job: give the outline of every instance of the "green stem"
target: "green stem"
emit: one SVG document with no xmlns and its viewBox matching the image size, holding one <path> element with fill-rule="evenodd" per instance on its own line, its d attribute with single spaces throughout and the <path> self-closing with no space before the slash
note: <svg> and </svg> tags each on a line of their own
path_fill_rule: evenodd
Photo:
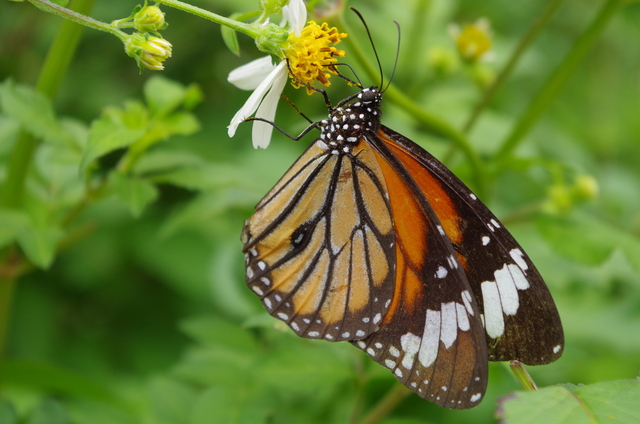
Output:
<svg viewBox="0 0 640 424">
<path fill-rule="evenodd" d="M 15 284 L 16 279 L 11 276 L 6 277 L 4 276 L 0 276 L 0 360 L 4 356 L 5 350 L 6 336 L 8 332 L 12 301 Z"/>
<path fill-rule="evenodd" d="M 114 26 L 94 19 L 85 15 L 91 7 L 87 8 L 87 12 L 80 11 L 85 7 L 81 5 L 75 5 L 78 3 L 84 4 L 82 0 L 73 2 L 73 9 L 68 9 L 45 0 L 27 0 L 36 7 L 42 10 L 62 17 L 71 22 L 115 35 L 123 42 L 130 36 Z M 90 2 L 92 5 L 93 1 Z"/>
<path fill-rule="evenodd" d="M 259 30 L 254 25 L 242 23 L 232 19 L 221 16 L 201 8 L 176 0 L 153 0 L 157 3 L 172 7 L 179 10 L 193 14 L 197 16 L 231 28 L 236 31 L 243 33 L 255 39 L 259 34 Z"/>
<path fill-rule="evenodd" d="M 549 21 L 564 1 L 565 0 L 551 0 L 544 9 L 540 16 L 536 19 L 525 34 L 520 40 L 508 61 L 504 67 L 489 88 L 485 91 L 484 95 L 474 109 L 463 127 L 463 131 L 467 134 L 471 130 L 481 113 L 489 104 L 498 90 L 510 76 L 513 70 L 524 52 L 535 39 L 541 31 L 547 25 Z"/>
<path fill-rule="evenodd" d="M 481 159 L 477 152 L 473 149 L 465 135 L 448 122 L 435 114 L 421 107 L 408 96 L 391 84 L 385 93 L 386 97 L 399 106 L 412 116 L 433 134 L 450 140 L 458 146 L 465 154 L 470 165 L 475 184 L 475 189 L 482 198 L 486 182 Z M 379 70 L 370 62 L 360 46 L 353 37 L 346 37 L 345 42 L 350 46 L 349 50 L 356 58 L 364 68 L 366 73 L 373 79 L 379 78 Z M 348 33 L 352 33 L 343 18 L 339 17 L 339 25 Z"/>
<path fill-rule="evenodd" d="M 593 21 L 576 42 L 561 64 L 553 73 L 545 83 L 524 113 L 520 117 L 518 121 L 504 141 L 496 157 L 498 161 L 506 160 L 542 115 L 546 111 L 575 70 L 583 60 L 595 41 L 601 34 L 605 27 L 621 6 L 625 4 L 628 0 L 607 0 Z"/>
<path fill-rule="evenodd" d="M 520 383 L 525 390 L 529 391 L 538 390 L 537 386 L 531 377 L 522 364 L 518 361 L 513 360 L 515 361 L 511 361 L 509 365 L 513 373 L 516 378 Z"/>
<path fill-rule="evenodd" d="M 396 382 L 390 390 L 376 405 L 358 424 L 373 424 L 377 423 L 383 419 L 400 404 L 402 400 L 412 393 L 405 386 L 398 382 Z"/>
</svg>

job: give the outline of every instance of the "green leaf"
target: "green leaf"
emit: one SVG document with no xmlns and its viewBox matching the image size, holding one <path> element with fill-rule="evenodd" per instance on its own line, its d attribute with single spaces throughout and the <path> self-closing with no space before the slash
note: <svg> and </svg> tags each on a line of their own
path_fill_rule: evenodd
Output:
<svg viewBox="0 0 640 424">
<path fill-rule="evenodd" d="M 182 207 L 168 219 L 165 222 L 160 233 L 162 237 L 167 237 L 180 229 L 189 227 L 196 224 L 208 221 L 221 214 L 234 208 L 253 206 L 256 202 L 257 195 L 244 190 L 229 189 L 225 190 L 202 194 Z"/>
<path fill-rule="evenodd" d="M 63 129 L 56 117 L 50 99 L 30 86 L 21 84 L 16 84 L 10 80 L 6 80 L 0 87 L 0 104 L 6 115 L 11 117 L 19 121 L 23 128 L 38 138 L 57 144 L 68 145 L 73 142 L 70 137 Z"/>
<path fill-rule="evenodd" d="M 15 240 L 19 235 L 21 233 L 27 229 L 29 224 L 29 218 L 22 213 L 14 210 L 0 209 L 0 247 L 5 246 Z"/>
<path fill-rule="evenodd" d="M 4 386 L 28 388 L 30 390 L 46 392 L 51 394 L 81 398 L 105 403 L 124 409 L 128 406 L 113 393 L 105 387 L 80 375 L 56 366 L 47 363 L 24 360 L 13 360 L 5 359 L 0 366 L 0 372 Z"/>
<path fill-rule="evenodd" d="M 68 413 L 60 403 L 46 398 L 43 402 L 41 402 L 32 414 L 30 418 L 27 422 L 29 424 L 72 424 Z"/>
<path fill-rule="evenodd" d="M 569 385 L 548 387 L 537 391 L 521 392 L 515 392 L 503 398 L 499 401 L 500 406 L 496 413 L 498 418 L 505 424 L 563 424 L 567 423 L 576 424 L 623 423 L 633 424 L 640 422 L 640 382 L 636 380 L 621 380 L 593 384 L 585 386 L 577 386 Z"/>
<path fill-rule="evenodd" d="M 166 137 L 173 134 L 190 135 L 194 133 L 200 129 L 200 124 L 194 115 L 188 112 L 175 112 L 161 121 L 161 127 L 166 133 Z"/>
<path fill-rule="evenodd" d="M 152 413 L 157 419 L 159 423 L 166 424 L 189 424 L 189 415 L 195 399 L 195 392 L 194 388 L 183 383 L 164 377 L 154 378 L 149 387 Z"/>
<path fill-rule="evenodd" d="M 20 246 L 30 261 L 39 268 L 46 269 L 52 264 L 55 256 L 57 244 L 65 233 L 56 225 L 42 225 L 33 223 L 21 232 L 17 239 Z"/>
<path fill-rule="evenodd" d="M 225 346 L 240 351 L 253 351 L 259 349 L 253 336 L 250 332 L 228 321 L 212 316 L 201 316 L 187 319 L 181 322 L 180 329 L 203 345 Z"/>
<path fill-rule="evenodd" d="M 227 47 L 231 52 L 237 56 L 240 56 L 240 49 L 236 31 L 229 27 L 223 25 L 221 28 L 221 34 L 224 42 Z M 230 15 L 230 19 L 235 19 L 241 14 L 238 13 Z"/>
<path fill-rule="evenodd" d="M 201 395 L 194 407 L 190 423 L 195 424 L 226 423 L 224 424 L 258 424 L 267 422 L 267 418 L 277 403 L 273 395 L 263 388 L 252 388 L 240 385 L 230 386 L 214 386 Z"/>
<path fill-rule="evenodd" d="M 575 213 L 568 218 L 545 215 L 538 217 L 537 224 L 542 235 L 558 253 L 577 262 L 590 265 L 597 265 L 603 263 L 611 254 L 614 250 L 619 249 L 624 252 L 629 262 L 636 270 L 640 270 L 640 239 L 612 225 L 582 213 Z"/>
<path fill-rule="evenodd" d="M 126 109 L 110 108 L 106 109 L 102 116 L 93 122 L 90 129 L 87 144 L 80 165 L 80 169 L 83 173 L 89 164 L 94 160 L 112 151 L 131 145 L 145 134 L 148 121 L 144 107 L 138 103 L 134 102 L 129 102 Z"/>
<path fill-rule="evenodd" d="M 158 196 L 158 189 L 150 182 L 136 177 L 132 177 L 115 171 L 112 175 L 112 179 L 117 196 L 128 208 L 134 217 L 139 217 L 146 206 L 155 200 Z"/>
<path fill-rule="evenodd" d="M 286 392 L 311 395 L 318 390 L 327 389 L 334 385 L 338 385 L 355 376 L 353 367 L 334 353 L 332 346 L 325 346 L 315 341 L 301 341 L 293 338 L 289 343 L 285 343 L 267 354 L 257 363 L 254 373 L 255 378 L 267 385 L 274 387 Z M 300 384 L 303 380 L 304 384 Z"/>
<path fill-rule="evenodd" d="M 153 75 L 147 82 L 144 87 L 145 98 L 152 116 L 157 117 L 162 117 L 177 109 L 184 101 L 187 90 L 183 85 L 174 81 L 158 75 Z"/>
</svg>

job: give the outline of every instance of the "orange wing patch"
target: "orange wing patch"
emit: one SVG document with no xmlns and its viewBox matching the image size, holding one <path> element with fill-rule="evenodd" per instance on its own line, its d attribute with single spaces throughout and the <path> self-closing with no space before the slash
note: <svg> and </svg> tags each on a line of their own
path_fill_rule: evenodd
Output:
<svg viewBox="0 0 640 424">
<path fill-rule="evenodd" d="M 429 202 L 441 223 L 445 232 L 453 244 L 462 242 L 462 230 L 460 227 L 461 222 L 454 203 L 450 197 L 443 188 L 439 181 L 421 164 L 417 161 L 403 148 L 397 144 L 380 129 L 378 135 L 400 160 L 417 183 Z"/>
</svg>

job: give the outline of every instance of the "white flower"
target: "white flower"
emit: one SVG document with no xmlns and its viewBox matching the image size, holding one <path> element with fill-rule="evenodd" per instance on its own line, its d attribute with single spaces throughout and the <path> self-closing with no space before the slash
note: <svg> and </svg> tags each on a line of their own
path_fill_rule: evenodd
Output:
<svg viewBox="0 0 640 424">
<path fill-rule="evenodd" d="M 239 111 L 235 114 L 228 127 L 228 136 L 233 137 L 239 124 L 253 115 L 258 118 L 273 122 L 278 102 L 288 78 L 288 70 L 286 64 L 286 60 L 282 59 L 277 65 L 273 64 L 270 55 L 250 62 L 231 71 L 228 77 L 228 81 L 242 89 L 254 91 Z M 291 0 L 288 5 L 283 7 L 282 11 L 284 19 L 281 25 L 283 26 L 288 22 L 290 27 L 288 31 L 299 37 L 306 21 L 306 10 L 303 0 Z M 273 126 L 262 121 L 254 121 L 252 132 L 253 147 L 265 148 L 269 145 Z"/>
</svg>

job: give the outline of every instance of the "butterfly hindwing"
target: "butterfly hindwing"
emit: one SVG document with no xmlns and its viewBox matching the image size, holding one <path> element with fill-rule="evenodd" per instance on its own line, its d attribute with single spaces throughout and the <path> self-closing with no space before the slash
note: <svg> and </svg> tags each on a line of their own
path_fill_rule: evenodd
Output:
<svg viewBox="0 0 640 424">
<path fill-rule="evenodd" d="M 284 321 L 300 336 L 336 341 L 361 339 L 375 331 L 387 308 L 393 292 L 393 265 L 395 261 L 395 250 L 389 247 L 393 242 L 393 225 L 379 170 L 370 152 L 360 152 L 357 162 L 346 156 L 327 154 L 314 144 L 301 157 L 258 205 L 256 212 L 245 225 L 245 253 L 247 260 L 247 282 L 251 289 L 259 295 L 270 314 Z"/>
<path fill-rule="evenodd" d="M 380 325 L 380 329 L 365 340 L 353 342 L 375 360 L 392 371 L 398 380 L 422 397 L 442 406 L 450 408 L 468 408 L 477 404 L 483 397 L 487 382 L 486 347 L 478 309 L 471 294 L 471 290 L 450 243 L 440 228 L 437 218 L 412 178 L 387 148 L 372 140 L 366 146 L 375 146 L 377 159 L 383 172 L 394 217 L 396 240 L 396 269 L 395 292 L 388 311 Z"/>
<path fill-rule="evenodd" d="M 522 248 L 488 208 L 450 171 L 430 154 L 407 138 L 383 126 L 378 133 L 415 179 L 437 214 L 459 257 L 481 310 L 486 329 L 489 360 L 495 361 L 517 360 L 530 365 L 544 364 L 555 361 L 562 353 L 564 342 L 560 318 L 552 298 L 541 276 Z"/>
</svg>

